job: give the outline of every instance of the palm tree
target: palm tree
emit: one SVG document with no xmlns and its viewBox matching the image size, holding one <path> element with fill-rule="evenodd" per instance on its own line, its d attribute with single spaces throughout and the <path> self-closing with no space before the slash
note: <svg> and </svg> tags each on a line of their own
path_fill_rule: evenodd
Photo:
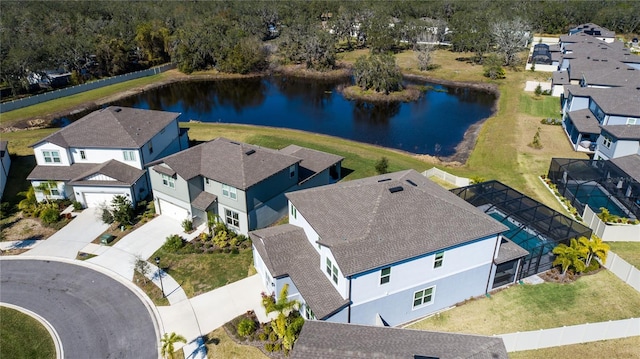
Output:
<svg viewBox="0 0 640 359">
<path fill-rule="evenodd" d="M 564 242 L 555 247 L 552 251 L 556 255 L 556 259 L 554 260 L 553 265 L 560 265 L 562 268 L 562 275 L 565 276 L 567 271 L 572 266 L 578 274 L 586 269 L 585 263 L 582 259 L 587 257 L 589 251 L 584 247 L 579 245 L 578 241 L 574 238 L 571 238 L 569 247 Z"/>
<path fill-rule="evenodd" d="M 174 344 L 179 342 L 186 343 L 187 341 L 185 337 L 174 332 L 170 333 L 165 333 L 161 340 L 162 345 L 161 352 L 163 358 L 168 359 L 174 359 Z"/>
<path fill-rule="evenodd" d="M 590 240 L 583 236 L 578 239 L 581 245 L 585 247 L 588 252 L 586 260 L 586 267 L 589 267 L 593 258 L 597 258 L 602 263 L 606 262 L 606 259 L 610 246 L 602 241 L 602 239 L 597 236 L 593 235 L 591 240 Z"/>
</svg>

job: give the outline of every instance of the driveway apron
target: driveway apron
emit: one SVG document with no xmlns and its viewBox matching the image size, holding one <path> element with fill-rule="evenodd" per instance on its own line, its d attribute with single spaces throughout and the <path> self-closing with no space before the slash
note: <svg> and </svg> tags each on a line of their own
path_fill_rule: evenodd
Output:
<svg viewBox="0 0 640 359">
<path fill-rule="evenodd" d="M 47 239 L 43 241 L 32 249 L 23 254 L 27 256 L 47 256 L 60 257 L 70 259 L 75 259 L 79 250 L 80 250 L 95 239 L 110 226 L 102 222 L 99 216 L 99 208 L 87 208 L 79 214 L 64 227 Z"/>
</svg>

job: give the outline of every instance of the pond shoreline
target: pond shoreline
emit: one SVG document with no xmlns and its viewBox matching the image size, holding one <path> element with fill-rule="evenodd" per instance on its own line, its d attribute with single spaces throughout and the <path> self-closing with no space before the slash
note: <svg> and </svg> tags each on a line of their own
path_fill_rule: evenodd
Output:
<svg viewBox="0 0 640 359">
<path fill-rule="evenodd" d="M 307 70 L 298 65 L 279 67 L 270 71 L 245 75 L 235 74 L 226 74 L 214 72 L 207 72 L 188 75 L 175 70 L 168 71 L 169 78 L 98 99 L 94 101 L 90 101 L 66 110 L 41 116 L 21 120 L 13 123 L 6 127 L 0 125 L 0 132 L 9 132 L 42 128 L 55 128 L 59 125 L 54 121 L 59 118 L 96 110 L 105 105 L 158 88 L 176 83 L 194 81 L 212 81 L 255 78 L 261 78 L 276 75 L 282 75 L 309 79 L 326 80 L 333 80 L 350 76 L 350 66 L 343 64 L 339 64 L 339 69 L 328 72 L 319 72 Z M 435 156 L 406 152 L 418 157 L 428 157 L 430 162 L 434 160 L 443 164 L 458 165 L 465 163 L 474 147 L 478 136 L 483 124 L 496 113 L 500 93 L 497 85 L 471 82 L 457 82 L 432 78 L 427 76 L 414 74 L 403 74 L 404 79 L 423 81 L 452 87 L 473 89 L 492 93 L 496 97 L 491 110 L 491 115 L 471 125 L 465 132 L 463 139 L 455 148 L 455 152 L 448 156 Z M 359 100 L 351 96 L 347 98 L 354 100 L 372 101 L 372 99 L 365 97 Z"/>
</svg>

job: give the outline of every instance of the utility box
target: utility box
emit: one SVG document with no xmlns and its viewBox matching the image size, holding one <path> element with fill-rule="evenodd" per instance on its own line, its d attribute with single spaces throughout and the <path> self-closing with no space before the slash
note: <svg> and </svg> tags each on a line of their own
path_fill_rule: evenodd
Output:
<svg viewBox="0 0 640 359">
<path fill-rule="evenodd" d="M 103 245 L 107 245 L 111 243 L 115 238 L 116 237 L 110 234 L 102 234 L 100 238 L 100 243 Z"/>
</svg>

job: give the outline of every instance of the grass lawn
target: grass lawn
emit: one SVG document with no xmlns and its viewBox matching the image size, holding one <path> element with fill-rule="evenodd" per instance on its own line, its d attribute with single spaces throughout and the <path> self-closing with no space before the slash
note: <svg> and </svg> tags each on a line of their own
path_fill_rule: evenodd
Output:
<svg viewBox="0 0 640 359">
<path fill-rule="evenodd" d="M 636 336 L 627 338 L 603 341 L 549 348 L 529 351 L 515 352 L 508 353 L 511 359 L 536 359 L 559 358 L 589 358 L 601 356 L 605 356 L 610 358 L 625 359 L 638 358 L 640 351 L 640 336 Z"/>
<path fill-rule="evenodd" d="M 53 339 L 45 327 L 35 319 L 19 311 L 5 307 L 0 306 L 0 314 L 2 329 L 0 332 L 0 358 L 25 359 L 47 359 L 56 358 L 56 351 Z"/>
<path fill-rule="evenodd" d="M 221 327 L 211 332 L 206 335 L 207 358 L 252 359 L 269 359 L 258 348 L 247 345 L 242 345 L 237 343 L 229 337 L 225 330 Z M 174 359 L 184 359 L 184 351 L 181 349 L 174 353 Z"/>
<path fill-rule="evenodd" d="M 411 329 L 416 329 L 488 335 L 537 330 L 563 326 L 631 318 L 640 316 L 640 294 L 617 278 L 609 271 L 603 270 L 596 274 L 583 277 L 571 284 L 544 283 L 537 285 L 517 285 L 496 293 L 489 298 L 483 297 L 471 300 L 455 308 L 410 325 Z"/>
<path fill-rule="evenodd" d="M 180 284 L 189 298 L 193 297 L 247 277 L 250 272 L 252 264 L 252 254 L 251 249 L 246 249 L 240 250 L 238 254 L 226 253 L 210 253 L 204 254 L 200 253 L 180 254 L 166 251 L 161 248 L 152 255 L 151 258 L 160 257 L 163 269 Z"/>
<path fill-rule="evenodd" d="M 640 242 L 606 242 L 610 247 L 611 251 L 617 254 L 632 265 L 640 269 Z"/>
<path fill-rule="evenodd" d="M 538 96 L 522 92 L 520 96 L 520 102 L 522 107 L 522 111 L 526 114 L 542 118 L 561 118 L 561 111 L 559 102 L 559 98 L 550 96 Z"/>
</svg>

